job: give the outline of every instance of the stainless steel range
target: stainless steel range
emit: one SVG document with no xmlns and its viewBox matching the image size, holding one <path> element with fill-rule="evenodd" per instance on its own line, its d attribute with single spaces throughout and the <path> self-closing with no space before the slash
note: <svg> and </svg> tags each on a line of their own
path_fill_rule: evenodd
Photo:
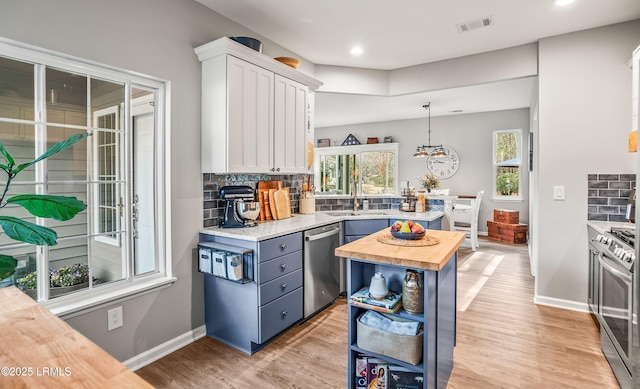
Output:
<svg viewBox="0 0 640 389">
<path fill-rule="evenodd" d="M 607 232 L 591 237 L 591 276 L 589 288 L 590 292 L 590 309 L 596 315 L 601 326 L 601 347 L 615 374 L 621 388 L 630 388 L 632 384 L 631 377 L 632 366 L 631 361 L 633 313 L 634 269 L 636 259 L 635 252 L 635 230 L 631 228 L 612 228 Z"/>
</svg>

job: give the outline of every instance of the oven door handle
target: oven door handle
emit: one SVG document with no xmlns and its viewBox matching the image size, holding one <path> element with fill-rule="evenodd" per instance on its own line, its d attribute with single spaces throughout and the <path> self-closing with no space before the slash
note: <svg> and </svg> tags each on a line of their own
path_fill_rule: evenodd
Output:
<svg viewBox="0 0 640 389">
<path fill-rule="evenodd" d="M 632 280 L 631 276 L 617 269 L 608 263 L 604 260 L 605 256 L 600 256 L 599 259 L 601 266 L 618 277 L 624 281 L 628 284 L 631 284 Z"/>
</svg>

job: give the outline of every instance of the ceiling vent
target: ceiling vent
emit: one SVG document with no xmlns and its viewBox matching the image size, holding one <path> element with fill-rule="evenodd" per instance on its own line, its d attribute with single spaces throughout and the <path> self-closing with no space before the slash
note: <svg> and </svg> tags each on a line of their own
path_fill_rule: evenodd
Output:
<svg viewBox="0 0 640 389">
<path fill-rule="evenodd" d="M 485 17 L 477 19 L 460 24 L 456 25 L 458 31 L 463 33 L 482 28 L 488 27 L 494 24 L 493 20 L 491 16 Z"/>
</svg>

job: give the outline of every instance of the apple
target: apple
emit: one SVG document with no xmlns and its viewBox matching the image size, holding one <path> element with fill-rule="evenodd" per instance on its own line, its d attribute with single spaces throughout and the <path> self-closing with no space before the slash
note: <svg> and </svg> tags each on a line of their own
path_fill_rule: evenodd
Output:
<svg viewBox="0 0 640 389">
<path fill-rule="evenodd" d="M 424 232 L 424 229 L 418 224 L 413 224 L 415 225 L 411 228 L 411 232 L 416 234 Z"/>
</svg>

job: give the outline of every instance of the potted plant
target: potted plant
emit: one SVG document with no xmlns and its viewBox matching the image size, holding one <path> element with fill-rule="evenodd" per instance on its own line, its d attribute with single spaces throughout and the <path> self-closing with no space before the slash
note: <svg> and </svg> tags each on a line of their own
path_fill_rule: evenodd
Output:
<svg viewBox="0 0 640 389">
<path fill-rule="evenodd" d="M 56 270 L 52 269 L 49 270 L 49 277 L 50 297 L 58 296 L 69 292 L 87 287 L 89 279 L 89 267 L 85 264 L 77 263 L 73 265 L 62 267 Z M 18 280 L 18 286 L 30 296 L 36 299 L 37 277 L 37 270 L 28 274 L 24 277 Z"/>
<path fill-rule="evenodd" d="M 0 147 L 0 170 L 6 173 L 6 183 L 0 197 L 0 210 L 10 204 L 21 206 L 34 216 L 44 218 L 50 218 L 60 221 L 66 221 L 71 219 L 78 213 L 86 209 L 86 204 L 74 197 L 66 196 L 31 194 L 25 194 L 17 195 L 7 198 L 11 184 L 18 174 L 35 164 L 70 147 L 90 135 L 88 132 L 74 135 L 65 140 L 55 144 L 41 155 L 34 160 L 20 164 L 16 164 L 15 160 L 1 142 Z M 57 244 L 57 235 L 55 231 L 47 227 L 35 224 L 19 218 L 0 214 L 0 227 L 9 238 L 34 245 L 45 245 L 52 246 Z M 13 256 L 0 254 L 0 280 L 11 277 L 15 272 L 17 261 Z"/>
<path fill-rule="evenodd" d="M 427 189 L 428 192 L 439 187 L 439 179 L 431 173 L 427 173 L 424 177 L 418 177 L 418 179 L 423 188 Z"/>
</svg>

